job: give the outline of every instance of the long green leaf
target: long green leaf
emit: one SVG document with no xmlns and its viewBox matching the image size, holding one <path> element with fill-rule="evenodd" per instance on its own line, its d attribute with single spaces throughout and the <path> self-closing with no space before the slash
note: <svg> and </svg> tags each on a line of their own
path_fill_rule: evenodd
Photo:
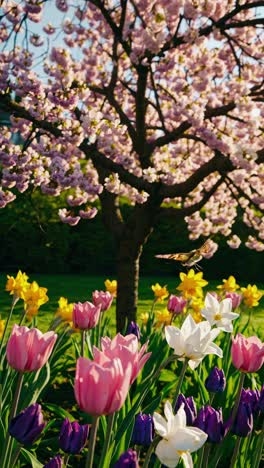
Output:
<svg viewBox="0 0 264 468">
<path fill-rule="evenodd" d="M 43 466 L 43 464 L 39 462 L 35 456 L 30 452 L 24 448 L 21 448 L 21 454 L 26 461 L 31 464 L 32 468 L 42 468 Z"/>
</svg>

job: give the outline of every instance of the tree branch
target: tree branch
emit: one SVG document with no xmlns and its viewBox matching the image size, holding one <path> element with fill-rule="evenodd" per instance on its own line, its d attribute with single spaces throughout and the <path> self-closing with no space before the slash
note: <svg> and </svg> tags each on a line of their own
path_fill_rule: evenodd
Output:
<svg viewBox="0 0 264 468">
<path fill-rule="evenodd" d="M 178 208 L 161 208 L 160 211 L 160 217 L 168 217 L 166 216 L 172 217 L 175 219 L 179 218 L 180 219 L 181 219 L 186 216 L 189 216 L 194 213 L 200 210 L 206 203 L 221 185 L 222 184 L 224 180 L 224 176 L 221 176 L 212 188 L 204 194 L 203 198 L 198 202 L 190 206 L 177 209 Z"/>
<path fill-rule="evenodd" d="M 214 172 L 217 172 L 221 174 L 231 171 L 235 169 L 233 165 L 230 160 L 218 151 L 216 151 L 214 157 L 209 161 L 204 164 L 193 174 L 184 182 L 169 186 L 162 186 L 159 192 L 163 199 L 168 198 L 183 197 L 187 195 L 198 186 L 200 182 L 210 174 Z"/>
</svg>

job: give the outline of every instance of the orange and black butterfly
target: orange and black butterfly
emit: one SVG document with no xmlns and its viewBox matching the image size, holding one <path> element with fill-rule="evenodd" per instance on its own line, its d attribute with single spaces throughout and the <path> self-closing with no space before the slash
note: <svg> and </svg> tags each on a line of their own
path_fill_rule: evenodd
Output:
<svg viewBox="0 0 264 468">
<path fill-rule="evenodd" d="M 204 256 L 204 255 L 208 253 L 210 249 L 210 239 L 207 239 L 206 241 L 200 248 L 183 253 L 167 254 L 163 254 L 155 255 L 156 258 L 171 260 L 175 260 L 181 262 L 183 266 L 191 267 L 191 266 L 195 265 L 200 261 L 201 261 Z"/>
</svg>

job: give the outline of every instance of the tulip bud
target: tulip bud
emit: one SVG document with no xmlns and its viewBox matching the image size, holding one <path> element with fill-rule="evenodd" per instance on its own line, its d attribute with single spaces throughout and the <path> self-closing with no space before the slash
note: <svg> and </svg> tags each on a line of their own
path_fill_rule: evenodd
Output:
<svg viewBox="0 0 264 468">
<path fill-rule="evenodd" d="M 208 405 L 201 408 L 195 421 L 193 425 L 204 431 L 208 436 L 208 442 L 217 443 L 221 442 L 225 434 L 225 428 L 223 422 L 222 414 L 222 410 L 217 410 L 212 407 Z"/>
<path fill-rule="evenodd" d="M 232 336 L 232 342 L 231 353 L 233 365 L 239 370 L 246 372 L 257 372 L 262 366 L 264 362 L 264 345 L 258 337 L 254 336 L 247 338 L 239 333 L 233 338 Z"/>
<path fill-rule="evenodd" d="M 230 298 L 232 302 L 232 308 L 234 309 L 238 308 L 241 302 L 242 298 L 242 294 L 240 294 L 233 292 L 226 292 L 225 297 L 226 298 Z"/>
<path fill-rule="evenodd" d="M 61 456 L 60 455 L 56 455 L 55 457 L 51 459 L 48 463 L 43 466 L 43 468 L 62 468 L 63 466 L 63 460 Z"/>
<path fill-rule="evenodd" d="M 73 311 L 73 315 L 72 315 L 74 327 L 83 330 L 87 330 L 95 328 L 99 320 L 101 311 L 101 305 L 96 306 L 92 303 L 87 301 L 83 303 L 78 302 L 74 304 Z"/>
<path fill-rule="evenodd" d="M 246 403 L 250 405 L 253 413 L 253 415 L 257 415 L 259 410 L 258 404 L 260 397 L 260 392 L 257 390 L 246 389 L 246 391 L 243 387 L 241 394 L 240 401 L 240 403 Z"/>
<path fill-rule="evenodd" d="M 140 329 L 138 325 L 138 324 L 133 321 L 128 325 L 126 335 L 133 334 L 140 340 Z"/>
<path fill-rule="evenodd" d="M 242 437 L 246 437 L 252 432 L 253 428 L 253 414 L 251 406 L 249 403 L 241 402 L 240 401 L 238 408 L 237 414 L 234 422 L 231 429 L 232 433 L 238 436 Z"/>
<path fill-rule="evenodd" d="M 101 291 L 95 290 L 92 294 L 93 302 L 95 306 L 97 306 L 101 305 L 101 310 L 102 312 L 108 310 L 110 307 L 112 303 L 114 296 L 107 291 Z"/>
<path fill-rule="evenodd" d="M 153 440 L 154 432 L 154 425 L 152 416 L 149 414 L 142 414 L 142 412 L 141 412 L 136 416 L 135 421 L 135 423 L 132 435 L 131 443 L 134 445 L 141 445 L 146 446 L 150 445 Z"/>
<path fill-rule="evenodd" d="M 205 382 L 205 386 L 208 391 L 214 393 L 223 392 L 226 386 L 226 381 L 224 373 L 225 372 L 221 369 L 216 368 L 218 367 L 214 367 L 211 371 L 207 378 Z"/>
<path fill-rule="evenodd" d="M 175 408 L 175 412 L 177 412 L 183 403 L 184 407 L 184 410 L 186 414 L 186 418 L 187 424 L 188 426 L 193 425 L 194 422 L 197 415 L 197 412 L 195 403 L 193 397 L 186 397 L 182 394 L 180 394 L 177 399 L 177 400 Z"/>
<path fill-rule="evenodd" d="M 78 454 L 83 448 L 85 444 L 87 438 L 88 432 L 88 425 L 81 425 L 76 421 L 71 423 L 67 417 L 63 422 L 60 433 L 59 440 L 59 445 L 62 450 L 67 453 L 74 454 Z"/>
<path fill-rule="evenodd" d="M 182 313 L 185 306 L 186 306 L 187 302 L 187 300 L 181 296 L 177 296 L 171 295 L 169 298 L 167 305 L 167 310 L 171 313 L 175 315 L 178 315 Z"/>
<path fill-rule="evenodd" d="M 11 335 L 8 341 L 6 351 L 7 360 L 10 366 L 15 369 L 22 372 L 28 372 L 35 371 L 43 367 L 46 363 L 52 351 L 57 338 L 57 335 L 52 331 L 43 334 L 36 328 L 30 328 L 14 324 Z"/>
<path fill-rule="evenodd" d="M 43 420 L 43 415 L 41 411 L 41 405 L 34 403 L 25 409 L 12 419 L 9 426 L 9 434 L 17 440 L 20 444 L 25 445 L 32 445 L 41 433 L 46 424 Z"/>
<path fill-rule="evenodd" d="M 137 452 L 129 448 L 127 451 L 122 454 L 116 463 L 115 462 L 114 468 L 139 468 L 138 458 L 137 456 Z"/>
</svg>

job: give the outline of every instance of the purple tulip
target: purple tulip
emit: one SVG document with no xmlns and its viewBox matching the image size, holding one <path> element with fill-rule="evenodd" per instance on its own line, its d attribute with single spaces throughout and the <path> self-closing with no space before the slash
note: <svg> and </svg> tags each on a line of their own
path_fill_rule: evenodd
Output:
<svg viewBox="0 0 264 468">
<path fill-rule="evenodd" d="M 60 433 L 59 440 L 59 445 L 62 450 L 67 453 L 74 454 L 80 453 L 84 446 L 88 435 L 88 425 L 81 425 L 76 421 L 71 423 L 67 417 L 63 422 Z"/>
<path fill-rule="evenodd" d="M 224 424 L 223 425 L 222 409 L 217 410 L 212 407 L 208 405 L 201 408 L 195 421 L 194 425 L 205 432 L 208 436 L 208 442 L 217 443 L 221 442 L 225 434 L 226 430 Z"/>
<path fill-rule="evenodd" d="M 171 295 L 169 298 L 167 305 L 167 310 L 171 313 L 177 315 L 181 314 L 183 311 L 183 310 L 187 303 L 187 300 L 180 296 L 177 296 Z"/>
<path fill-rule="evenodd" d="M 126 335 L 130 334 L 134 334 L 138 339 L 139 341 L 140 339 L 140 329 L 138 325 L 138 324 L 133 321 L 130 321 L 132 322 L 128 325 Z"/>
<path fill-rule="evenodd" d="M 140 412 L 136 417 L 133 431 L 132 435 L 131 444 L 136 445 L 141 445 L 146 446 L 150 445 L 153 440 L 154 434 L 154 425 L 152 416 L 149 414 L 142 414 L 142 412 Z"/>
<path fill-rule="evenodd" d="M 238 408 L 237 414 L 234 422 L 231 429 L 232 433 L 238 436 L 242 437 L 246 437 L 252 432 L 253 428 L 253 415 L 252 408 L 250 403 L 240 402 Z"/>
<path fill-rule="evenodd" d="M 63 460 L 61 456 L 60 455 L 56 455 L 55 457 L 51 459 L 48 463 L 43 466 L 43 468 L 62 468 L 63 466 Z"/>
<path fill-rule="evenodd" d="M 43 419 L 43 415 L 41 411 L 41 405 L 34 403 L 25 409 L 12 419 L 9 426 L 9 434 L 17 440 L 20 444 L 25 445 L 32 445 L 41 433 L 46 424 Z"/>
<path fill-rule="evenodd" d="M 223 392 L 226 386 L 226 381 L 224 373 L 225 372 L 221 369 L 216 368 L 218 367 L 214 367 L 211 371 L 207 378 L 205 382 L 205 386 L 208 391 L 214 393 Z"/>
<path fill-rule="evenodd" d="M 260 394 L 259 390 L 255 390 L 247 389 L 246 390 L 243 388 L 241 393 L 240 402 L 241 403 L 246 403 L 250 405 L 253 413 L 253 415 L 257 415 L 259 410 L 258 401 L 259 403 L 260 398 Z"/>
<path fill-rule="evenodd" d="M 127 451 L 122 454 L 116 463 L 115 462 L 114 468 L 139 468 L 138 458 L 137 456 L 137 452 L 129 448 Z"/>
<path fill-rule="evenodd" d="M 194 422 L 197 415 L 197 412 L 195 403 L 193 397 L 186 397 L 182 394 L 180 394 L 177 399 L 177 401 L 175 407 L 175 411 L 176 413 L 182 404 L 184 405 L 184 410 L 186 414 L 186 418 L 187 424 L 188 426 L 193 425 Z"/>
</svg>

